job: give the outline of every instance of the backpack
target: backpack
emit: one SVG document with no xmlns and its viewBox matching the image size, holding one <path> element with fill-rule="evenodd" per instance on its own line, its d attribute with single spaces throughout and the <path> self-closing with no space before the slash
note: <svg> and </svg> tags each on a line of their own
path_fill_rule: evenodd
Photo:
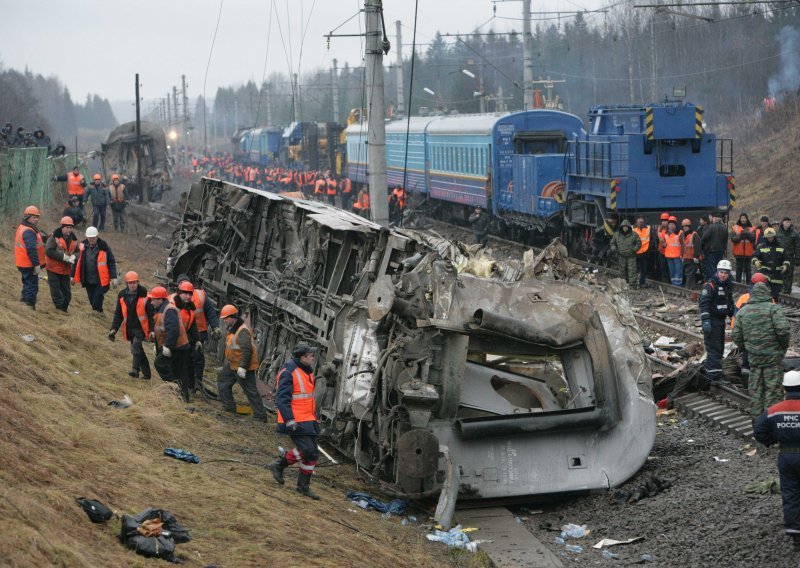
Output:
<svg viewBox="0 0 800 568">
<path fill-rule="evenodd" d="M 87 499 L 84 497 L 80 497 L 75 500 L 83 509 L 89 518 L 94 523 L 102 523 L 108 521 L 113 515 L 113 511 L 97 500 Z"/>
</svg>

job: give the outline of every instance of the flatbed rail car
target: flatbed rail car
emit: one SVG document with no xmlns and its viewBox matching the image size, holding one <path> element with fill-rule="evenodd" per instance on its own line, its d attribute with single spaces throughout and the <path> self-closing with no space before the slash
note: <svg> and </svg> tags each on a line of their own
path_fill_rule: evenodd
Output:
<svg viewBox="0 0 800 568">
<path fill-rule="evenodd" d="M 651 375 L 634 319 L 621 296 L 568 280 L 555 266 L 541 280 L 521 262 L 497 262 L 476 256 L 464 245 L 416 231 L 388 229 L 331 206 L 204 178 L 192 187 L 168 262 L 168 274 L 189 273 L 219 304 L 236 303 L 255 331 L 260 361 L 259 380 L 271 385 L 297 340 L 309 341 L 319 347 L 315 397 L 324 435 L 363 469 L 409 496 L 435 495 L 444 484 L 446 461 L 439 448 L 446 445 L 458 473 L 459 498 L 480 500 L 608 489 L 625 481 L 642 467 L 655 439 L 655 410 L 651 392 Z"/>
</svg>

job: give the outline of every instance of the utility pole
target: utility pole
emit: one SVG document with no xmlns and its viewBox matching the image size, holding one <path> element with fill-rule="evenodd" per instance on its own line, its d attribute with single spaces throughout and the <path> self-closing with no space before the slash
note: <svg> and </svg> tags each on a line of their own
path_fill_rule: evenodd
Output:
<svg viewBox="0 0 800 568">
<path fill-rule="evenodd" d="M 173 85 L 173 106 L 175 118 L 176 125 L 180 124 L 180 119 L 178 103 L 177 96 L 177 87 Z"/>
<path fill-rule="evenodd" d="M 238 128 L 238 99 L 234 93 L 234 121 L 232 129 L 234 133 Z M 224 136 L 227 136 L 227 130 L 226 128 L 226 132 L 223 133 Z"/>
<path fill-rule="evenodd" d="M 384 112 L 384 88 L 382 58 L 383 60 L 382 23 L 382 0 L 365 0 L 366 58 L 368 130 L 368 178 L 371 215 L 374 222 L 384 226 L 388 226 L 388 193 Z M 386 47 L 388 52 L 388 41 Z"/>
<path fill-rule="evenodd" d="M 396 44 L 395 46 L 397 58 L 396 63 L 397 100 L 396 105 L 396 113 L 399 117 L 405 115 L 404 108 L 404 93 L 403 70 L 402 45 L 401 22 L 402 21 L 398 20 L 395 22 L 396 28 Z"/>
<path fill-rule="evenodd" d="M 167 129 L 171 128 L 172 122 L 171 101 L 169 92 L 168 92 L 166 97 L 167 113 Z"/>
<path fill-rule="evenodd" d="M 271 88 L 269 83 L 264 83 L 264 89 L 266 98 L 267 120 L 267 126 L 273 126 L 272 115 L 272 107 Z"/>
<path fill-rule="evenodd" d="M 524 53 L 523 64 L 524 62 L 523 73 L 524 90 L 523 111 L 532 108 L 533 98 L 533 87 L 532 82 L 534 78 L 533 71 L 532 37 L 531 32 L 531 0 L 523 0 L 523 47 Z"/>
<path fill-rule="evenodd" d="M 339 99 L 338 92 L 338 76 L 337 59 L 333 58 L 332 62 L 331 83 L 332 93 L 333 115 L 333 121 L 339 123 L 340 119 Z"/>
<path fill-rule="evenodd" d="M 182 75 L 182 88 L 183 118 L 184 122 L 188 124 L 189 119 L 188 110 L 188 97 L 187 90 L 186 79 L 185 75 Z"/>
<path fill-rule="evenodd" d="M 137 180 L 141 193 L 142 204 L 146 206 L 148 205 L 148 197 L 147 188 L 142 177 L 141 154 L 141 131 L 140 108 L 139 77 L 139 73 L 135 73 L 135 87 L 136 129 L 136 166 Z"/>
</svg>

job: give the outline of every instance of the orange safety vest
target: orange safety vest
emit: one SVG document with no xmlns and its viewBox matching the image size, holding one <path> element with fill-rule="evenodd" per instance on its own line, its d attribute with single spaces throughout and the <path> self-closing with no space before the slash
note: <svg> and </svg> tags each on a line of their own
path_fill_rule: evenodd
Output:
<svg viewBox="0 0 800 568">
<path fill-rule="evenodd" d="M 306 172 L 305 177 L 305 185 L 312 185 L 315 183 L 316 179 L 316 172 L 311 171 L 313 172 Z"/>
<path fill-rule="evenodd" d="M 298 188 L 302 186 L 303 185 L 304 175 L 300 172 L 295 172 L 293 179 L 295 184 Z"/>
<path fill-rule="evenodd" d="M 108 286 L 110 283 L 110 273 L 107 264 L 107 255 L 105 251 L 101 250 L 98 252 L 97 263 L 97 268 L 101 286 Z M 76 268 L 74 280 L 76 285 L 81 282 L 81 268 L 84 256 L 83 252 L 85 247 L 82 242 L 79 246 L 80 254 Z"/>
<path fill-rule="evenodd" d="M 116 185 L 112 183 L 109 189 L 111 196 L 113 202 L 119 203 L 123 203 L 125 199 L 124 196 L 124 192 L 125 186 L 122 184 Z"/>
<path fill-rule="evenodd" d="M 46 269 L 51 272 L 58 274 L 67 276 L 70 275 L 71 267 L 67 262 L 57 260 L 46 256 Z M 72 254 L 76 249 L 78 244 L 76 240 L 71 240 L 68 246 L 63 236 L 55 239 L 57 244 L 57 248 L 63 252 L 67 256 Z"/>
<path fill-rule="evenodd" d="M 664 255 L 665 247 L 665 245 L 661 244 L 661 239 L 665 236 L 667 232 L 667 228 L 659 228 L 658 232 L 659 240 L 659 245 L 658 250 L 660 254 Z"/>
<path fill-rule="evenodd" d="M 256 345 L 252 334 L 245 324 L 242 324 L 235 333 L 228 333 L 226 340 L 225 356 L 229 363 L 230 369 L 236 371 L 242 365 L 241 358 L 242 354 L 239 342 L 239 334 L 243 329 L 247 329 L 250 333 L 250 341 L 252 349 L 252 354 L 250 362 L 244 368 L 249 371 L 256 371 L 259 367 L 259 363 L 256 349 Z"/>
<path fill-rule="evenodd" d="M 178 311 L 184 326 L 188 330 L 195 321 L 195 310 L 190 310 L 183 308 Z M 168 299 L 171 304 L 175 305 L 175 299 L 178 293 L 174 293 L 169 295 Z M 194 300 L 194 294 L 193 297 Z"/>
<path fill-rule="evenodd" d="M 350 179 L 346 177 L 341 179 L 340 183 L 341 191 L 342 194 L 350 194 L 352 188 Z"/>
<path fill-rule="evenodd" d="M 37 240 L 36 246 L 40 264 L 46 262 L 44 244 L 40 232 L 36 231 L 32 228 L 21 224 L 17 230 L 15 240 L 15 259 L 17 268 L 35 268 L 28 254 L 23 238 L 24 233 L 29 230 L 35 232 Z"/>
<path fill-rule="evenodd" d="M 205 316 L 204 310 L 206 299 L 206 294 L 204 290 L 195 289 L 192 299 L 196 307 L 195 314 L 195 319 L 197 326 L 198 332 L 204 332 L 208 330 L 208 323 Z"/>
<path fill-rule="evenodd" d="M 336 180 L 331 178 L 327 180 L 327 195 L 331 196 L 335 196 L 337 193 L 337 184 Z"/>
<path fill-rule="evenodd" d="M 681 241 L 680 236 L 677 232 L 672 234 L 665 234 L 664 237 L 665 243 L 665 247 L 664 256 L 667 258 L 681 258 Z"/>
<path fill-rule="evenodd" d="M 370 207 L 370 203 L 369 194 L 366 192 L 360 192 L 357 201 L 354 205 L 354 208 L 361 210 L 368 210 Z"/>
<path fill-rule="evenodd" d="M 163 311 L 156 314 L 154 320 L 154 329 L 157 345 L 163 348 L 166 338 L 166 330 L 164 324 L 164 317 L 167 310 L 177 310 L 179 309 L 172 304 L 168 302 L 166 307 Z M 179 313 L 179 327 L 178 338 L 175 347 L 178 348 L 188 345 L 188 336 Z"/>
<path fill-rule="evenodd" d="M 392 193 L 392 194 L 396 199 L 397 204 L 401 209 L 405 207 L 406 194 L 404 189 L 400 188 L 395 188 Z"/>
<path fill-rule="evenodd" d="M 327 183 L 325 179 L 319 179 L 316 181 L 314 193 L 319 195 L 323 195 L 326 191 Z"/>
<path fill-rule="evenodd" d="M 691 232 L 684 235 L 684 250 L 683 259 L 689 261 L 693 261 L 694 257 L 694 240 L 693 240 L 695 233 Z"/>
<path fill-rule="evenodd" d="M 315 383 L 315 379 L 313 373 L 307 373 L 298 366 L 292 373 L 293 384 L 291 406 L 295 421 L 299 423 L 312 421 L 316 420 L 314 393 Z M 279 372 L 276 378 L 276 391 L 282 373 L 284 369 L 282 368 Z M 277 419 L 278 423 L 284 423 L 284 420 L 279 410 L 277 412 Z"/>
<path fill-rule="evenodd" d="M 82 174 L 75 175 L 74 173 L 68 171 L 67 178 L 68 190 L 68 194 L 71 195 L 83 196 L 85 192 L 85 188 L 81 184 L 84 178 L 83 178 Z"/>
<path fill-rule="evenodd" d="M 741 257 L 749 257 L 753 255 L 754 250 L 753 243 L 742 237 L 740 241 L 736 243 L 732 243 L 732 251 L 734 256 Z M 736 224 L 733 228 L 735 235 L 741 235 L 743 228 L 741 225 Z M 753 232 L 752 227 L 747 232 Z"/>
<path fill-rule="evenodd" d="M 749 302 L 750 297 L 750 293 L 746 292 L 740 296 L 737 300 L 735 305 L 737 309 L 735 313 L 737 313 L 743 306 Z M 733 329 L 735 325 L 735 316 L 731 316 L 731 329 Z"/>
<path fill-rule="evenodd" d="M 640 229 L 634 226 L 633 230 L 640 238 L 642 245 L 637 251 L 637 255 L 643 254 L 649 250 L 650 238 L 651 230 L 649 226 L 646 226 Z"/>
<path fill-rule="evenodd" d="M 145 341 L 146 341 L 150 333 L 148 320 L 145 307 L 147 299 L 146 297 L 141 297 L 137 299 L 136 306 L 136 313 L 145 337 Z M 123 298 L 119 298 L 123 318 L 122 325 L 122 333 L 125 340 L 129 339 L 127 332 L 128 308 L 123 296 Z"/>
</svg>

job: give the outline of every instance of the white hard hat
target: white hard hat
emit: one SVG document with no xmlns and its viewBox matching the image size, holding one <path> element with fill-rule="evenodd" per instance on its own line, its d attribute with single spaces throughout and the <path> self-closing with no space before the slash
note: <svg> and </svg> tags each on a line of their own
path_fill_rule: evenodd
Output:
<svg viewBox="0 0 800 568">
<path fill-rule="evenodd" d="M 85 234 L 87 238 L 93 237 L 97 237 L 99 233 L 96 227 L 91 226 L 86 229 Z"/>
<path fill-rule="evenodd" d="M 783 379 L 783 387 L 795 387 L 800 386 L 800 371 L 796 370 L 792 370 L 785 373 Z"/>
<path fill-rule="evenodd" d="M 727 260 L 724 259 L 719 261 L 717 265 L 717 270 L 721 270 L 732 271 L 732 267 L 731 263 Z"/>
</svg>

